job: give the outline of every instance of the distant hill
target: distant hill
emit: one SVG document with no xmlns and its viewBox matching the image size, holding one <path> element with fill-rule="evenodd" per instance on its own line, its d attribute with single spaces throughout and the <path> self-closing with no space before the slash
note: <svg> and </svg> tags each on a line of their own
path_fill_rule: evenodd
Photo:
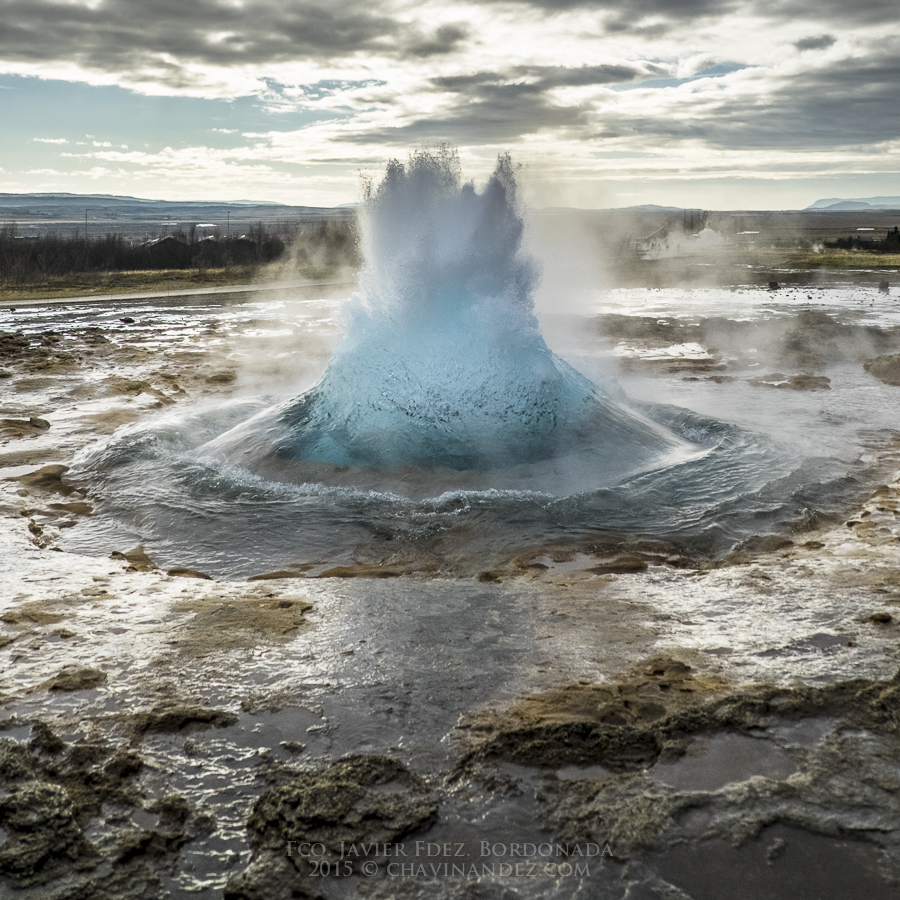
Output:
<svg viewBox="0 0 900 900">
<path fill-rule="evenodd" d="M 653 204 L 643 204 L 638 206 L 625 207 L 626 210 L 656 212 L 683 212 L 683 207 L 664 206 Z"/>
<path fill-rule="evenodd" d="M 850 210 L 883 209 L 900 210 L 900 196 L 882 196 L 878 197 L 841 199 L 837 198 L 820 199 L 805 209 L 809 210 Z"/>
<path fill-rule="evenodd" d="M 616 213 L 637 212 L 654 212 L 658 213 L 683 212 L 683 207 L 664 206 L 653 204 L 645 204 L 627 207 L 603 208 L 561 207 L 542 207 L 533 209 L 532 212 L 543 213 L 585 213 L 612 212 Z"/>
<path fill-rule="evenodd" d="M 0 221 L 36 222 L 73 221 L 88 215 L 91 220 L 145 221 L 152 219 L 199 221 L 207 219 L 223 219 L 230 215 L 243 220 L 281 218 L 328 219 L 352 217 L 352 209 L 340 209 L 286 205 L 265 201 L 169 201 L 100 194 L 42 193 L 0 193 Z"/>
<path fill-rule="evenodd" d="M 871 210 L 877 208 L 866 202 L 851 200 L 837 202 L 824 208 L 827 210 Z"/>
</svg>

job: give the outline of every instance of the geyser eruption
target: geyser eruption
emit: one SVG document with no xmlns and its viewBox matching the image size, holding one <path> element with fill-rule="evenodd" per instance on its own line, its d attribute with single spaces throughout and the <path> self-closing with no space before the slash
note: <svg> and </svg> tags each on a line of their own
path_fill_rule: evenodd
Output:
<svg viewBox="0 0 900 900">
<path fill-rule="evenodd" d="M 82 452 L 67 474 L 103 505 L 87 524 L 65 532 L 72 550 L 107 553 L 110 539 L 126 533 L 160 564 L 231 577 L 310 570 L 310 566 L 396 560 L 400 566 L 458 573 L 484 571 L 536 547 L 564 545 L 572 540 L 638 536 L 704 554 L 724 552 L 747 537 L 784 529 L 834 506 L 853 483 L 843 459 L 814 457 L 735 424 L 675 406 L 630 403 L 611 378 L 596 384 L 548 349 L 531 310 L 537 267 L 521 246 L 523 227 L 510 160 L 503 157 L 482 191 L 462 181 L 455 153 L 416 153 L 405 166 L 394 162 L 370 192 L 361 215 L 366 266 L 360 274 L 360 290 L 341 311 L 345 335 L 317 384 L 301 395 L 270 407 L 263 398 L 245 398 L 217 406 L 180 407 L 126 427 Z M 821 441 L 820 414 L 802 420 Z M 731 396 L 754 402 L 737 384 Z"/>
<path fill-rule="evenodd" d="M 360 292 L 347 300 L 340 317 L 345 335 L 319 382 L 302 396 L 261 413 L 200 448 L 200 452 L 258 471 L 282 460 L 384 470 L 410 466 L 481 470 L 507 468 L 563 455 L 588 453 L 591 467 L 603 480 L 656 465 L 661 457 L 695 448 L 582 375 L 547 347 L 534 316 L 532 294 L 539 272 L 533 259 L 522 250 L 523 222 L 517 201 L 514 169 L 509 157 L 503 155 L 482 191 L 462 181 L 457 154 L 444 149 L 414 153 L 406 165 L 391 161 L 381 184 L 369 188 L 361 218 L 365 266 L 360 274 Z"/>
</svg>

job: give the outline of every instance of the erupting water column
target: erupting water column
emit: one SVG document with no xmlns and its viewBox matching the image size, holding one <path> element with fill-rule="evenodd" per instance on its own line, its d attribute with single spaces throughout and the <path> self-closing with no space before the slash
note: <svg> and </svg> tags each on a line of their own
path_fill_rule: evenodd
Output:
<svg viewBox="0 0 900 900">
<path fill-rule="evenodd" d="M 369 189 L 361 219 L 365 265 L 360 274 L 360 292 L 345 303 L 339 321 L 345 333 L 319 383 L 298 398 L 265 411 L 201 448 L 201 452 L 253 469 L 272 461 L 291 460 L 382 469 L 410 466 L 485 469 L 505 468 L 574 452 L 588 452 L 597 466 L 625 471 L 643 468 L 664 454 L 686 448 L 684 441 L 631 407 L 612 398 L 548 349 L 533 313 L 532 293 L 538 273 L 534 260 L 522 250 L 523 221 L 518 207 L 514 169 L 509 156 L 502 156 L 482 192 L 462 181 L 457 154 L 446 149 L 414 153 L 406 166 L 392 160 L 380 185 Z"/>
</svg>

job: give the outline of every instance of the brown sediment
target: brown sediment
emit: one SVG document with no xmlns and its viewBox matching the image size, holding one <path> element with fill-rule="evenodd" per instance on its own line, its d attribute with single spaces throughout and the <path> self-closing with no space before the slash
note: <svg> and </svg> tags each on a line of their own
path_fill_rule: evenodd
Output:
<svg viewBox="0 0 900 900">
<path fill-rule="evenodd" d="M 574 684 L 540 694 L 529 695 L 503 713 L 492 710 L 473 713 L 463 718 L 458 726 L 473 749 L 466 756 L 463 765 L 490 757 L 500 757 L 514 762 L 545 766 L 572 764 L 601 764 L 620 771 L 648 765 L 658 758 L 664 747 L 659 734 L 665 734 L 665 723 L 674 718 L 678 720 L 677 730 L 683 730 L 709 698 L 727 692 L 728 684 L 720 678 L 696 676 L 689 665 L 671 657 L 661 656 L 647 661 L 613 684 Z"/>
<path fill-rule="evenodd" d="M 866 361 L 863 366 L 865 371 L 884 383 L 893 386 L 900 386 L 900 354 L 878 356 Z"/>
<path fill-rule="evenodd" d="M 755 535 L 741 542 L 724 560 L 726 565 L 745 565 L 763 557 L 769 557 L 773 554 L 794 547 L 795 543 L 791 538 L 779 534 L 774 535 Z"/>
<path fill-rule="evenodd" d="M 248 821 L 252 848 L 257 849 L 272 847 L 283 851 L 285 839 L 316 841 L 323 844 L 333 853 L 340 853 L 341 844 L 367 840 L 384 844 L 392 842 L 431 824 L 437 816 L 437 805 L 423 780 L 399 762 L 386 756 L 370 755 L 352 755 L 315 771 L 288 775 L 286 782 L 271 789 L 258 800 Z M 379 792 L 379 787 L 394 786 L 397 791 Z"/>
<path fill-rule="evenodd" d="M 90 668 L 83 668 L 71 666 L 65 668 L 52 678 L 40 685 L 39 687 L 48 691 L 67 692 L 95 689 L 107 683 L 107 674 L 99 670 Z"/>
<path fill-rule="evenodd" d="M 320 578 L 392 578 L 411 573 L 415 569 L 406 571 L 399 568 L 388 568 L 376 565 L 357 563 L 350 566 L 337 566 L 321 572 L 315 577 Z"/>
<path fill-rule="evenodd" d="M 352 755 L 310 772 L 286 774 L 256 802 L 247 824 L 251 835 L 252 859 L 246 870 L 229 881 L 225 889 L 225 900 L 248 900 L 268 896 L 315 897 L 319 890 L 310 859 L 288 851 L 289 842 L 316 844 L 322 847 L 322 860 L 339 861 L 344 847 L 364 843 L 371 847 L 385 848 L 409 835 L 424 831 L 437 820 L 438 802 L 422 779 L 399 762 L 388 757 L 376 755 Z M 367 861 L 385 861 L 383 848 L 367 855 Z M 358 871 L 360 860 L 349 865 Z"/>
<path fill-rule="evenodd" d="M 81 516 L 90 516 L 94 510 L 91 504 L 83 501 L 72 501 L 74 502 L 56 503 L 52 503 L 48 505 L 50 509 Z"/>
<path fill-rule="evenodd" d="M 211 374 L 206 377 L 205 381 L 210 384 L 232 384 L 237 378 L 237 373 L 232 370 L 223 370 Z"/>
<path fill-rule="evenodd" d="M 647 561 L 639 557 L 634 557 L 622 556 L 605 561 L 595 566 L 590 566 L 584 570 L 593 574 L 627 574 L 646 571 L 648 567 Z"/>
<path fill-rule="evenodd" d="M 515 575 L 537 577 L 555 577 L 553 564 L 573 564 L 566 566 L 566 577 L 577 577 L 639 573 L 647 571 L 650 566 L 661 566 L 678 569 L 702 568 L 710 564 L 702 556 L 690 554 L 686 547 L 676 542 L 638 535 L 595 534 L 589 537 L 573 539 L 564 543 L 537 545 L 518 551 L 504 566 L 485 571 L 478 576 L 479 580 L 500 580 Z M 551 560 L 549 565 L 538 560 L 543 557 Z"/>
<path fill-rule="evenodd" d="M 10 625 L 29 626 L 40 626 L 58 623 L 64 619 L 66 615 L 57 611 L 48 611 L 48 606 L 51 610 L 55 609 L 54 601 L 32 601 L 2 613 L 0 621 Z"/>
<path fill-rule="evenodd" d="M 250 597 L 226 600 L 218 597 L 207 597 L 199 599 L 183 601 L 172 606 L 175 612 L 195 614 L 186 624 L 177 629 L 169 642 L 181 655 L 192 657 L 206 656 L 209 652 L 251 647 L 265 641 L 281 642 L 292 639 L 298 631 L 310 624 L 304 615 L 312 609 L 312 604 L 302 599 Z"/>
<path fill-rule="evenodd" d="M 0 467 L 13 467 L 21 465 L 33 465 L 58 460 L 61 454 L 60 450 L 56 448 L 37 448 L 12 451 L 0 454 Z"/>
<path fill-rule="evenodd" d="M 126 379 L 114 377 L 107 380 L 105 384 L 105 393 L 113 395 L 121 395 L 136 396 L 143 393 L 154 397 L 165 405 L 170 405 L 175 402 L 170 396 L 155 388 L 148 381 L 142 380 Z"/>
<path fill-rule="evenodd" d="M 166 575 L 174 577 L 184 577 L 205 580 L 212 580 L 212 577 L 205 573 L 194 569 L 182 567 L 177 567 L 167 570 Z"/>
<path fill-rule="evenodd" d="M 13 387 L 17 393 L 25 393 L 39 391 L 58 386 L 64 381 L 60 376 L 45 376 L 21 376 L 15 379 Z"/>
<path fill-rule="evenodd" d="M 75 488 L 62 482 L 62 475 L 66 473 L 69 467 L 61 464 L 54 464 L 41 467 L 33 472 L 18 476 L 12 477 L 6 480 L 18 482 L 28 487 L 44 491 L 57 493 L 67 496 L 75 492 Z"/>
<path fill-rule="evenodd" d="M 237 715 L 229 711 L 174 702 L 158 705 L 148 712 L 131 713 L 124 717 L 125 725 L 138 737 L 154 733 L 187 733 L 192 731 L 226 727 L 237 722 Z"/>
<path fill-rule="evenodd" d="M 127 571 L 149 572 L 158 568 L 155 562 L 146 554 L 143 545 L 139 545 L 128 551 L 113 551 L 110 555 L 110 559 L 123 560 L 129 563 Z"/>
<path fill-rule="evenodd" d="M 51 427 L 50 422 L 45 419 L 35 416 L 31 416 L 27 419 L 0 418 L 0 437 L 11 438 L 19 438 L 47 433 Z"/>
<path fill-rule="evenodd" d="M 0 622 L 21 629 L 20 634 L 25 633 L 30 634 L 35 633 L 35 629 L 60 623 L 72 615 L 76 607 L 101 600 L 109 599 L 111 595 L 102 588 L 87 588 L 76 594 L 69 594 L 61 598 L 26 601 L 10 608 L 0 614 Z"/>
<path fill-rule="evenodd" d="M 248 577 L 247 581 L 252 582 L 258 581 L 275 580 L 293 578 L 302 578 L 310 569 L 314 568 L 314 564 L 309 563 L 297 564 L 288 569 L 259 574 Z"/>
<path fill-rule="evenodd" d="M 500 571 L 493 571 L 487 570 L 479 573 L 476 577 L 477 581 L 484 583 L 502 583 L 503 577 L 507 573 Z"/>
<path fill-rule="evenodd" d="M 111 409 L 89 414 L 85 417 L 90 423 L 89 431 L 98 434 L 110 434 L 123 425 L 130 424 L 140 419 L 143 414 L 141 408 L 127 407 L 117 407 Z"/>
<path fill-rule="evenodd" d="M 457 771 L 457 775 L 488 759 L 503 759 L 521 764 L 554 768 L 564 765 L 601 765 L 614 772 L 637 771 L 683 753 L 690 736 L 728 729 L 742 731 L 758 727 L 771 717 L 791 721 L 818 716 L 835 716 L 860 727 L 892 733 L 900 726 L 900 670 L 891 681 L 860 679 L 819 687 L 803 685 L 791 688 L 762 685 L 733 688 L 720 677 L 695 675 L 690 666 L 669 656 L 652 658 L 612 684 L 588 685 L 577 684 L 526 697 L 502 713 L 491 710 L 473 713 L 463 718 L 458 726 L 469 749 Z"/>
<path fill-rule="evenodd" d="M 29 891 L 28 896 L 60 896 L 94 898 L 131 898 L 163 896 L 158 879 L 146 868 L 149 858 L 166 868 L 174 865 L 179 848 L 190 839 L 209 830 L 212 822 L 181 797 L 167 796 L 147 805 L 146 812 L 158 816 L 159 823 L 152 829 L 119 828 L 103 842 L 90 843 L 84 831 L 105 805 L 130 811 L 143 809 L 144 797 L 135 780 L 144 766 L 137 752 L 99 740 L 62 741 L 43 720 L 31 720 L 31 740 L 26 744 L 4 739 L 0 730 L 0 820 L 6 832 L 4 844 L 0 845 L 0 876 L 13 891 Z"/>
</svg>

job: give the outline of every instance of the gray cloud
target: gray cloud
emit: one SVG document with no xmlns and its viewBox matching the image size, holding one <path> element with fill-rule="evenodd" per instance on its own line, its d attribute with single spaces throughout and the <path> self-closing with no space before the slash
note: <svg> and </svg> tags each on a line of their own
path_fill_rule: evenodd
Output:
<svg viewBox="0 0 900 900">
<path fill-rule="evenodd" d="M 454 51 L 469 36 L 469 29 L 464 25 L 458 23 L 440 26 L 431 37 L 418 37 L 410 39 L 406 46 L 407 52 L 413 56 L 429 56 L 445 54 Z"/>
<path fill-rule="evenodd" d="M 674 111 L 668 116 L 626 118 L 612 114 L 604 118 L 603 127 L 611 131 L 649 135 L 676 140 L 700 139 L 708 145 L 731 149 L 801 149 L 818 150 L 869 145 L 900 137 L 900 118 L 897 114 L 897 85 L 900 80 L 900 42 L 887 40 L 874 47 L 869 58 L 853 58 L 836 61 L 824 69 L 810 69 L 799 75 L 763 86 L 757 96 L 732 98 L 724 91 L 720 104 L 706 109 L 701 119 L 696 109 L 684 109 L 691 114 L 683 119 Z"/>
<path fill-rule="evenodd" d="M 724 15 L 740 4 L 740 0 L 630 0 L 626 4 L 620 0 L 523 0 L 531 5 L 552 11 L 561 11 L 576 8 L 588 8 L 615 13 L 623 19 L 631 19 L 635 21 L 650 17 L 660 17 L 674 19 L 694 18 L 704 15 Z"/>
<path fill-rule="evenodd" d="M 900 135 L 895 86 L 900 82 L 900 47 L 885 40 L 868 48 L 866 57 L 835 62 L 825 71 L 813 68 L 791 79 L 761 81 L 758 96 L 734 98 L 726 89 L 717 100 L 707 93 L 699 102 L 686 95 L 684 109 L 653 117 L 625 116 L 585 101 L 566 104 L 550 93 L 560 87 L 624 84 L 670 74 L 668 69 L 648 63 L 573 67 L 519 65 L 496 72 L 479 71 L 430 79 L 417 87 L 453 95 L 439 118 L 429 118 L 371 132 L 359 131 L 343 140 L 397 144 L 445 139 L 462 144 L 504 144 L 545 130 L 596 142 L 615 135 L 639 134 L 665 140 L 699 139 L 717 147 L 836 147 L 877 142 Z M 0 59 L 38 63 L 66 60 L 97 71 L 120 74 L 124 83 L 146 71 L 169 86 L 189 91 L 193 83 L 187 64 L 260 66 L 304 58 L 331 62 L 376 53 L 409 59 L 446 55 L 476 37 L 465 23 L 444 24 L 431 30 L 419 23 L 401 23 L 387 12 L 386 0 L 246 0 L 241 7 L 225 0 L 105 0 L 94 10 L 60 0 L 0 0 Z M 703 17 L 725 17 L 739 8 L 785 20 L 816 21 L 811 35 L 794 43 L 801 52 L 825 49 L 837 40 L 823 29 L 855 23 L 893 22 L 895 0 L 876 0 L 854 5 L 842 0 L 822 0 L 812 8 L 805 0 L 628 0 L 518 0 L 551 14 L 579 8 L 592 10 L 607 29 L 651 32 Z M 388 106 L 396 99 L 390 88 L 374 84 L 368 102 Z M 479 0 L 508 4 L 514 0 Z M 820 59 L 809 53 L 810 65 Z"/>
<path fill-rule="evenodd" d="M 100 72 L 138 72 L 146 68 L 162 69 L 165 82 L 181 86 L 180 66 L 188 62 L 214 65 L 259 64 L 303 59 L 333 59 L 364 51 L 420 56 L 452 51 L 467 35 L 463 26 L 444 25 L 428 36 L 382 12 L 379 4 L 358 0 L 298 0 L 247 0 L 241 7 L 218 0 L 106 0 L 93 9 L 54 0 L 5 0 L 0 6 L 0 58 L 10 61 L 35 62 L 66 60 Z M 163 53 L 176 63 L 162 61 Z"/>
<path fill-rule="evenodd" d="M 123 74 L 126 79 L 150 70 L 171 87 L 190 88 L 190 77 L 182 71 L 188 62 L 219 66 L 277 63 L 299 59 L 332 60 L 368 53 L 387 54 L 407 59 L 449 54 L 471 39 L 466 23 L 443 24 L 428 34 L 420 24 L 398 21 L 384 0 L 247 0 L 240 6 L 221 0 L 104 0 L 93 9 L 60 0 L 0 0 L 0 60 L 31 63 L 74 62 L 92 70 Z M 724 18 L 740 9 L 777 19 L 814 20 L 820 29 L 830 23 L 881 23 L 894 21 L 896 0 L 870 0 L 863 4 L 848 4 L 843 0 L 821 0 L 812 7 L 806 0 L 627 0 L 472 0 L 488 4 L 519 2 L 550 14 L 579 9 L 596 12 L 598 26 L 610 31 L 628 31 L 650 39 L 678 24 L 705 18 Z M 799 50 L 818 49 L 827 34 L 798 41 Z"/>
<path fill-rule="evenodd" d="M 817 36 L 804 38 L 794 43 L 794 45 L 797 49 L 802 51 L 811 50 L 826 49 L 834 45 L 837 39 L 833 36 L 829 34 L 824 34 Z"/>
<path fill-rule="evenodd" d="M 348 135 L 344 140 L 362 143 L 408 144 L 412 142 L 446 140 L 462 145 L 507 143 L 548 129 L 589 142 L 625 136 L 646 136 L 663 146 L 693 139 L 722 149 L 802 149 L 817 150 L 868 145 L 900 137 L 896 84 L 900 83 L 900 52 L 895 42 L 885 41 L 873 48 L 871 57 L 840 60 L 823 69 L 812 68 L 790 78 L 762 74 L 758 94 L 735 96 L 726 90 L 718 94 L 684 95 L 682 108 L 670 107 L 667 114 L 648 116 L 624 115 L 612 107 L 606 111 L 588 102 L 564 105 L 547 93 L 553 88 L 566 85 L 619 83 L 638 80 L 654 73 L 638 66 L 544 67 L 515 67 L 504 73 L 485 72 L 431 79 L 435 89 L 456 94 L 451 109 L 438 118 L 429 116 L 401 126 Z"/>
<path fill-rule="evenodd" d="M 821 27 L 827 23 L 842 24 L 846 26 L 875 25 L 883 25 L 897 21 L 897 7 L 894 0 L 869 0 L 865 2 L 849 3 L 844 0 L 818 0 L 814 3 L 810 3 L 806 0 L 751 0 L 748 6 L 759 14 L 776 19 L 796 21 L 811 21 Z"/>
<path fill-rule="evenodd" d="M 530 91 L 543 92 L 555 87 L 600 85 L 630 82 L 643 77 L 655 76 L 665 71 L 660 67 L 652 64 L 639 66 L 611 65 L 601 64 L 581 67 L 547 66 L 516 66 L 502 73 L 480 72 L 467 75 L 431 78 L 431 83 L 440 89 L 466 95 L 469 100 L 477 101 L 486 98 L 486 93 L 494 93 L 496 88 L 507 87 L 511 88 L 522 87 Z"/>
<path fill-rule="evenodd" d="M 533 84 L 500 84 L 484 83 L 460 97 L 450 111 L 441 116 L 429 116 L 406 125 L 345 136 L 342 140 L 360 143 L 379 142 L 406 145 L 417 142 L 449 141 L 459 145 L 509 143 L 525 135 L 552 128 L 562 136 L 571 129 L 582 133 L 589 125 L 589 109 L 584 106 L 558 106 L 549 101 L 544 87 Z"/>
<path fill-rule="evenodd" d="M 647 38 L 659 37 L 667 33 L 675 23 L 709 17 L 725 17 L 739 7 L 750 5 L 746 0 L 626 0 L 524 0 L 511 0 L 552 14 L 575 10 L 587 10 L 598 13 L 598 19 L 605 31 L 612 33 L 628 33 Z M 509 0 L 479 0 L 487 4 L 511 2 Z"/>
<path fill-rule="evenodd" d="M 630 82 L 659 74 L 659 67 L 651 64 L 630 65 L 599 65 L 578 67 L 548 66 L 517 66 L 501 73 L 485 72 L 432 78 L 431 83 L 435 89 L 456 95 L 449 111 L 438 117 L 432 116 L 401 126 L 345 136 L 342 140 L 364 143 L 376 141 L 394 144 L 407 144 L 411 142 L 448 140 L 459 144 L 502 143 L 514 141 L 525 135 L 553 129 L 562 135 L 567 132 L 583 134 L 590 130 L 591 106 L 587 103 L 561 105 L 547 94 L 557 87 L 615 84 Z"/>
<path fill-rule="evenodd" d="M 558 13 L 576 9 L 594 11 L 602 15 L 604 29 L 609 32 L 627 32 L 650 38 L 664 34 L 677 23 L 689 23 L 701 18 L 725 18 L 739 11 L 763 16 L 775 20 L 810 21 L 821 26 L 831 22 L 847 25 L 877 25 L 892 22 L 897 18 L 896 0 L 873 0 L 863 3 L 848 3 L 844 0 L 820 0 L 814 4 L 804 0 L 626 0 L 504 0 L 480 0 L 486 4 L 516 2 L 551 13 Z"/>
<path fill-rule="evenodd" d="M 686 20 L 691 21 L 701 18 L 725 16 L 741 5 L 741 0 L 629 0 L 625 3 L 620 0 L 512 0 L 552 13 L 557 13 L 577 9 L 586 9 L 600 13 L 604 30 L 611 33 L 627 33 L 649 38 L 659 37 L 670 31 L 673 23 Z M 495 0 L 483 0 L 491 4 Z"/>
</svg>

